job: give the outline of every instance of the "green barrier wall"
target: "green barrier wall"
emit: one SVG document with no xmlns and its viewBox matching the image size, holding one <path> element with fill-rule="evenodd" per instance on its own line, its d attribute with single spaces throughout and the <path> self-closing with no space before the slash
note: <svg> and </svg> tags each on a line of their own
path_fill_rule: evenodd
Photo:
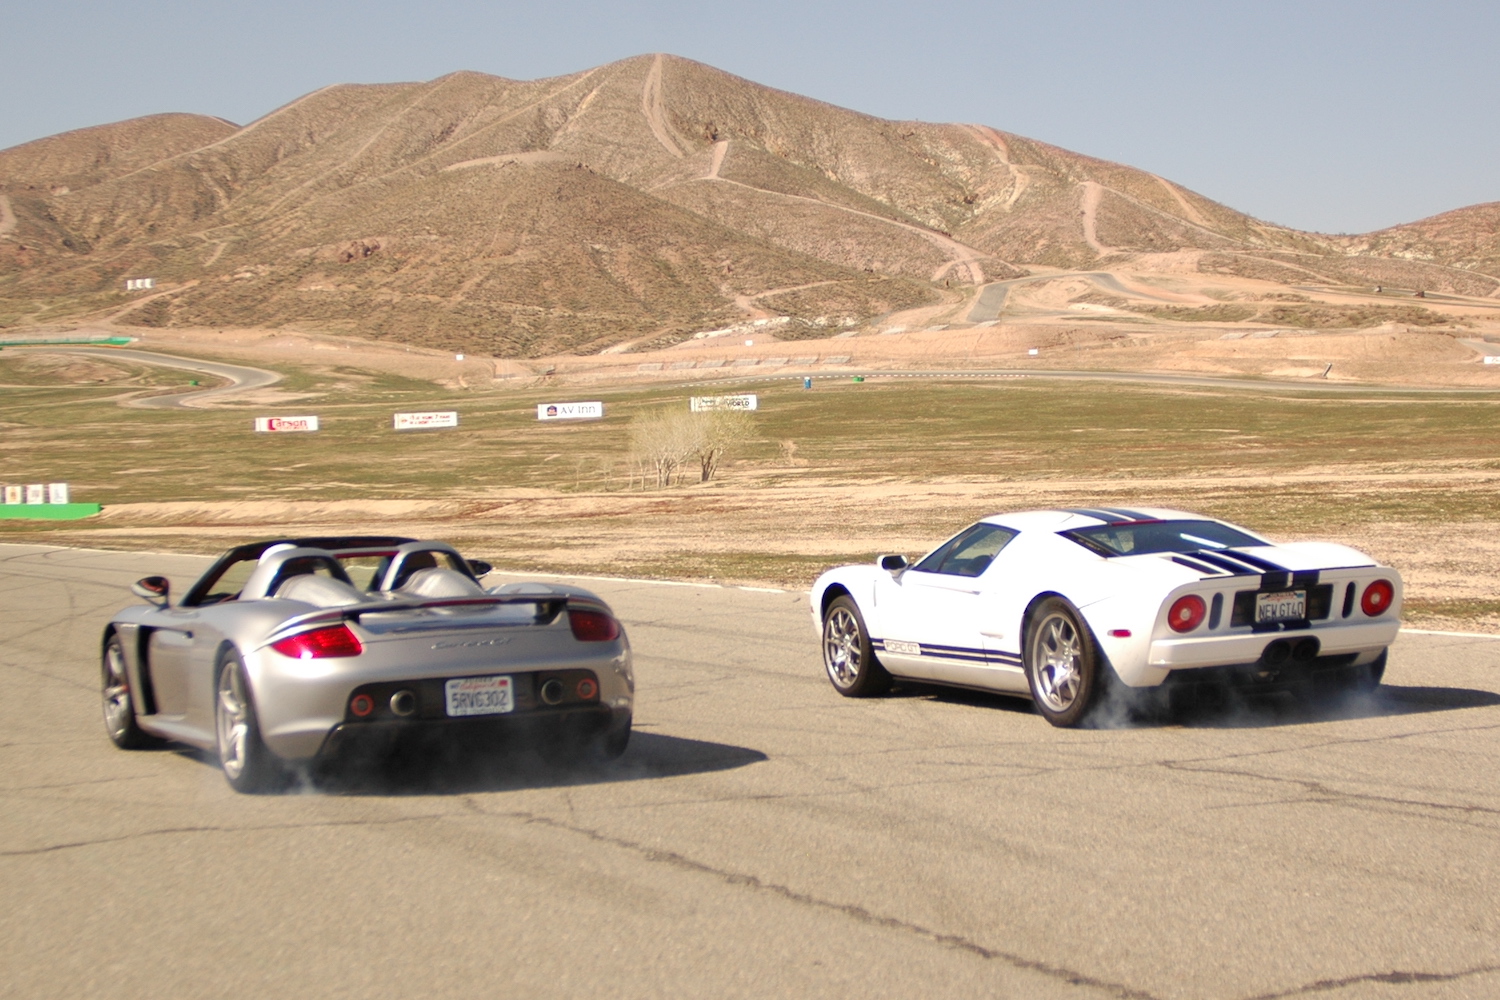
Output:
<svg viewBox="0 0 1500 1000">
<path fill-rule="evenodd" d="M 88 517 L 100 513 L 102 506 L 97 503 L 69 503 L 65 504 L 0 504 L 0 518 L 69 520 Z"/>
</svg>

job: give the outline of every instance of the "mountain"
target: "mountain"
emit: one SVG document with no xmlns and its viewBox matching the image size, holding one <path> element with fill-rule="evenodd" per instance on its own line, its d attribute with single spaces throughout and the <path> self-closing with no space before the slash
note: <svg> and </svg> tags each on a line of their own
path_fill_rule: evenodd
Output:
<svg viewBox="0 0 1500 1000">
<path fill-rule="evenodd" d="M 662 343 L 751 316 L 788 315 L 809 322 L 788 328 L 815 336 L 1039 266 L 1092 269 L 1163 251 L 1197 250 L 1198 268 L 1289 281 L 1375 281 L 1485 294 L 1497 289 L 1492 217 L 1375 235 L 1364 245 L 1262 223 L 1151 174 L 981 126 L 887 121 L 758 85 L 701 64 L 670 56 L 641 56 L 564 77 L 524 82 L 462 71 L 427 83 L 328 86 L 241 128 L 211 117 L 163 115 L 59 135 L 1 152 L 0 324 L 32 323 L 89 310 L 129 309 L 120 321 L 149 325 L 288 325 L 512 356 L 599 349 L 626 342 Z M 122 279 L 153 276 L 164 293 L 130 309 Z"/>
</svg>

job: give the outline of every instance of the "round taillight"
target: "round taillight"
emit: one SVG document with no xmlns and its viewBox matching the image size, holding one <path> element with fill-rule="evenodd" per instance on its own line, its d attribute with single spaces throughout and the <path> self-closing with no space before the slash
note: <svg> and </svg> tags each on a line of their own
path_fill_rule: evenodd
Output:
<svg viewBox="0 0 1500 1000">
<path fill-rule="evenodd" d="M 1383 579 L 1378 579 L 1366 587 L 1361 598 L 1361 608 L 1366 615 L 1373 617 L 1378 616 L 1389 610 L 1394 598 L 1394 587 L 1390 581 Z"/>
<path fill-rule="evenodd" d="M 369 716 L 373 712 L 374 706 L 374 701 L 369 695 L 361 693 L 356 695 L 351 699 L 349 707 L 352 714 L 362 718 Z"/>
<path fill-rule="evenodd" d="M 609 614 L 600 611 L 572 608 L 568 612 L 570 626 L 575 638 L 581 641 L 592 642 L 612 641 L 620 636 L 620 628 L 618 621 Z"/>
<path fill-rule="evenodd" d="M 577 696 L 582 700 L 591 700 L 598 694 L 598 687 L 596 682 L 591 678 L 584 678 L 579 680 L 575 688 Z"/>
<path fill-rule="evenodd" d="M 1194 630 L 1204 621 L 1206 614 L 1206 604 L 1200 596 L 1190 594 L 1181 597 L 1172 604 L 1168 616 L 1168 623 L 1174 632 L 1185 633 Z"/>
</svg>

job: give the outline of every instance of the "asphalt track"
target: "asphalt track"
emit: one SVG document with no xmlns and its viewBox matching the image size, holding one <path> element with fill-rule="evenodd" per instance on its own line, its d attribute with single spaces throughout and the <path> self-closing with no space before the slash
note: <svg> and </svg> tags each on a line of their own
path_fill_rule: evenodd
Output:
<svg viewBox="0 0 1500 1000">
<path fill-rule="evenodd" d="M 171 394 L 137 397 L 127 400 L 124 405 L 140 408 L 192 408 L 196 404 L 209 400 L 221 401 L 249 390 L 264 388 L 282 380 L 282 374 L 263 369 L 125 348 L 102 348 L 66 346 L 16 348 L 18 349 L 125 359 L 142 363 L 208 374 L 229 380 L 228 385 Z"/>
<path fill-rule="evenodd" d="M 802 594 L 593 580 L 626 621 L 638 656 L 638 735 L 619 764 L 594 772 L 553 771 L 525 756 L 362 776 L 333 792 L 237 797 L 210 763 L 188 751 L 117 752 L 104 737 L 97 702 L 97 632 L 141 574 L 165 571 L 180 591 L 206 559 L 0 545 L 0 762 L 0 995 L 8 997 L 739 997 L 1282 998 L 1500 997 L 1500 640 L 1403 633 L 1378 696 L 1316 711 L 1277 701 L 1192 715 L 1185 724 L 1098 731 L 1054 731 L 1019 701 L 918 689 L 871 702 L 839 699 L 822 678 Z"/>
</svg>

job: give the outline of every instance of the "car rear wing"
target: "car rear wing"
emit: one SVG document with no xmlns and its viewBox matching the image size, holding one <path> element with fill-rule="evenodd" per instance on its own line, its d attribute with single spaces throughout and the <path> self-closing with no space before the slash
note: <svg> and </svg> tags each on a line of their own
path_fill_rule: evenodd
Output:
<svg viewBox="0 0 1500 1000">
<path fill-rule="evenodd" d="M 501 595 L 415 599 L 383 600 L 311 612 L 293 617 L 282 623 L 263 644 L 269 645 L 295 634 L 334 623 L 360 622 L 365 615 L 381 615 L 404 611 L 486 609 L 517 605 L 535 605 L 536 611 L 528 622 L 497 622 L 491 618 L 467 622 L 451 617 L 439 619 L 421 619 L 379 628 L 381 632 L 421 631 L 437 627 L 446 629 L 512 627 L 519 625 L 543 626 L 552 624 L 564 609 L 589 610 L 613 615 L 604 602 L 575 596 L 552 594 L 507 594 Z"/>
</svg>

